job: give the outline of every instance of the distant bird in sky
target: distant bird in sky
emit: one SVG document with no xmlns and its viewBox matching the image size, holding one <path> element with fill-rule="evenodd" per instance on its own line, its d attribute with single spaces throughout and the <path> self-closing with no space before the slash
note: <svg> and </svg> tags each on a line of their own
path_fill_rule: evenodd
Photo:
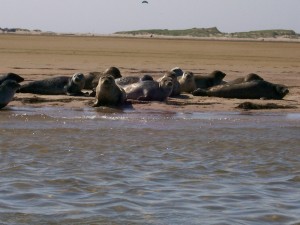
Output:
<svg viewBox="0 0 300 225">
<path fill-rule="evenodd" d="M 144 3 L 148 4 L 148 1 L 142 1 L 142 3 Z"/>
</svg>

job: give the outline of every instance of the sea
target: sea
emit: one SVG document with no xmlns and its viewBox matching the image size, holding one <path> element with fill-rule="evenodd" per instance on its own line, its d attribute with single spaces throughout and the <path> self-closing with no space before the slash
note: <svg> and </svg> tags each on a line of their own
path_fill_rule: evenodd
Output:
<svg viewBox="0 0 300 225">
<path fill-rule="evenodd" d="M 0 225 L 39 224 L 147 224 L 162 225 L 200 224 L 218 225 L 249 224 L 266 225 L 275 224 L 300 225 L 300 113 L 239 111 L 235 112 L 174 112 L 154 110 L 122 110 L 102 108 L 86 108 L 78 109 L 58 107 L 5 107 L 0 114 Z"/>
</svg>

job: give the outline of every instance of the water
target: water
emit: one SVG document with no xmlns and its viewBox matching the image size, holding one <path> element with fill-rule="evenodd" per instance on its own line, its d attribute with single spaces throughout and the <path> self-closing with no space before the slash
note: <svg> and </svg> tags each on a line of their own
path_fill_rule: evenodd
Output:
<svg viewBox="0 0 300 225">
<path fill-rule="evenodd" d="M 122 111 L 88 108 L 78 110 L 61 108 L 24 108 L 13 107 L 1 111 L 0 122 L 0 224 L 260 224 L 300 224 L 300 114 L 272 113 L 175 113 L 157 111 Z"/>
</svg>

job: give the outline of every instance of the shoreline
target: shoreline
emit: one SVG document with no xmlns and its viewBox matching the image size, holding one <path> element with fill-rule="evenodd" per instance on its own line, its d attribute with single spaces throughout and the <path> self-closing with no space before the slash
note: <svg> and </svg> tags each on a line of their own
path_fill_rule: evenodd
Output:
<svg viewBox="0 0 300 225">
<path fill-rule="evenodd" d="M 262 109 L 251 111 L 286 112 L 300 112 L 300 44 L 291 42 L 259 42 L 191 40 L 179 39 L 174 40 L 141 38 L 135 39 L 131 38 L 115 37 L 50 36 L 28 35 L 0 35 L 0 56 L 2 60 L 0 66 L 0 74 L 11 72 L 18 74 L 26 80 L 22 83 L 62 75 L 72 76 L 76 72 L 88 73 L 94 71 L 101 72 L 111 66 L 117 66 L 120 70 L 123 77 L 149 74 L 156 78 L 160 77 L 167 71 L 175 67 L 179 67 L 186 71 L 191 71 L 195 74 L 203 75 L 208 74 L 215 70 L 220 70 L 226 73 L 225 81 L 233 80 L 251 73 L 256 73 L 269 82 L 287 85 L 290 91 L 283 100 L 263 100 L 229 99 L 210 97 L 199 97 L 183 93 L 180 98 L 169 98 L 169 104 L 153 102 L 145 104 L 132 104 L 135 109 L 154 109 L 179 112 L 238 111 L 235 107 L 244 102 L 252 102 L 265 105 L 271 103 L 286 107 L 291 106 L 295 108 Z M 37 95 L 16 93 L 15 98 L 8 106 L 57 107 L 75 108 L 90 107 L 95 98 L 88 97 L 56 96 Z"/>
</svg>

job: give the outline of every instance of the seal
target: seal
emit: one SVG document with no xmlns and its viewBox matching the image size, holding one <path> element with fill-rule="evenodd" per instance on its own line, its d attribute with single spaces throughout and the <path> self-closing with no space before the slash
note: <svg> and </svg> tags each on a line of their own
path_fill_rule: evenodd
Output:
<svg viewBox="0 0 300 225">
<path fill-rule="evenodd" d="M 171 78 L 167 77 L 163 77 L 160 82 L 159 82 L 153 80 L 149 80 L 141 81 L 137 83 L 124 87 L 124 89 L 127 95 L 127 99 L 139 100 L 144 101 L 164 101 L 169 97 L 171 93 L 173 88 L 173 84 Z"/>
<path fill-rule="evenodd" d="M 84 95 L 81 90 L 83 89 L 85 82 L 85 78 L 83 74 L 81 73 L 75 73 L 72 77 L 64 76 L 59 76 L 42 80 L 33 81 L 28 83 L 21 86 L 18 92 L 25 93 L 29 93 L 47 95 L 68 95 L 75 96 Z"/>
<path fill-rule="evenodd" d="M 115 78 L 113 79 L 121 78 L 122 76 L 120 70 L 116 67 L 113 66 L 108 68 L 103 72 L 91 72 L 86 75 L 85 76 L 86 81 L 85 84 L 84 89 L 92 90 L 93 89 L 98 85 L 98 82 L 101 76 L 107 75 L 111 75 Z"/>
<path fill-rule="evenodd" d="M 156 81 L 160 82 L 164 77 L 168 77 L 171 78 L 173 85 L 172 94 L 171 92 L 170 97 L 179 96 L 181 92 L 180 85 L 179 81 L 177 80 L 177 76 L 175 72 L 170 71 L 166 72 L 163 76 L 163 77 L 160 78 Z"/>
<path fill-rule="evenodd" d="M 178 77 L 182 76 L 184 72 L 183 71 L 180 67 L 175 67 L 170 70 L 170 71 L 175 73 L 177 77 Z"/>
<path fill-rule="evenodd" d="M 255 80 L 264 80 L 263 78 L 258 75 L 254 73 L 251 73 L 245 76 L 246 77 L 241 77 L 231 81 L 227 82 L 227 84 L 237 84 L 245 82 L 247 82 Z"/>
<path fill-rule="evenodd" d="M 96 93 L 94 107 L 103 106 L 120 106 L 125 103 L 126 99 L 126 94 L 123 88 L 119 87 L 115 82 L 114 76 L 110 75 L 106 75 L 101 77 L 100 78 L 98 84 L 96 88 Z"/>
<path fill-rule="evenodd" d="M 192 72 L 186 71 L 186 73 L 185 71 L 180 79 L 179 80 L 181 93 L 182 92 L 190 93 L 196 89 L 196 84 L 194 78 L 194 74 Z"/>
<path fill-rule="evenodd" d="M 217 70 L 216 70 L 211 73 L 205 76 L 201 75 L 195 75 L 194 77 L 195 83 L 197 88 L 206 89 L 211 87 L 214 86 L 218 85 L 222 83 L 223 79 L 226 75 L 226 74 L 221 71 Z"/>
<path fill-rule="evenodd" d="M 23 80 L 24 82 L 24 78 L 18 75 L 19 74 L 12 73 L 8 73 L 6 74 L 0 75 L 0 85 L 6 80 L 13 80 L 17 82 L 18 83 L 22 82 Z"/>
<path fill-rule="evenodd" d="M 5 80 L 0 86 L 0 109 L 4 107 L 9 104 L 9 103 L 13 98 L 16 91 L 20 86 L 16 81 L 12 80 Z"/>
<path fill-rule="evenodd" d="M 122 86 L 124 86 L 139 82 L 139 81 L 152 80 L 153 80 L 153 77 L 150 75 L 146 74 L 141 77 L 137 76 L 128 76 L 115 79 L 117 85 Z"/>
<path fill-rule="evenodd" d="M 235 84 L 229 84 L 219 85 L 206 90 L 199 88 L 191 93 L 195 96 L 209 96 L 226 98 L 249 99 L 282 99 L 285 95 L 289 93 L 289 91 L 287 87 L 283 85 L 278 84 L 274 84 L 263 80 L 254 80 Z"/>
</svg>

